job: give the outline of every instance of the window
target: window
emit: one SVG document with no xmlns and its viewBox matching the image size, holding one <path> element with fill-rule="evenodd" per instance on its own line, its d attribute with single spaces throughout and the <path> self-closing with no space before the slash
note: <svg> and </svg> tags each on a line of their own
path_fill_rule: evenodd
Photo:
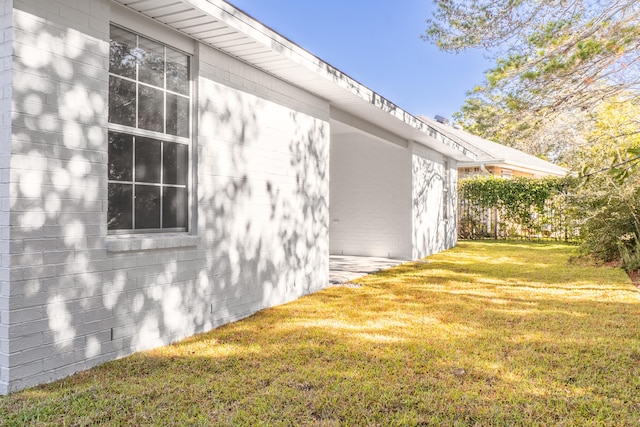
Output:
<svg viewBox="0 0 640 427">
<path fill-rule="evenodd" d="M 113 232 L 186 231 L 188 227 L 188 191 L 191 103 L 188 55 L 119 27 L 111 25 L 109 77 L 108 189 L 108 231 Z"/>
</svg>

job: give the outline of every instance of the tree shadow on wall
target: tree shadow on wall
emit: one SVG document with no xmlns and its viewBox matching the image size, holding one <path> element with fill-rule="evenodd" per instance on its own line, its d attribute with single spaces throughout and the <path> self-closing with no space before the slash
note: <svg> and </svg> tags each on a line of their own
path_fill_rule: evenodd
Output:
<svg viewBox="0 0 640 427">
<path fill-rule="evenodd" d="M 415 258 L 421 258 L 443 250 L 451 246 L 453 241 L 450 236 L 449 224 L 455 224 L 455 220 L 443 217 L 443 197 L 456 197 L 448 191 L 444 195 L 443 188 L 444 183 L 442 167 L 438 163 L 418 155 L 413 155 L 412 166 L 413 192 L 413 241 Z M 450 199 L 445 202 L 450 204 Z"/>
<path fill-rule="evenodd" d="M 328 256 L 328 136 L 327 123 L 303 113 L 291 113 L 291 109 L 213 81 L 214 69 L 203 69 L 198 110 L 199 134 L 194 144 L 196 174 L 191 196 L 195 205 L 193 233 L 200 237 L 197 246 L 121 252 L 107 252 L 107 206 L 108 22 L 89 37 L 79 36 L 78 30 L 48 25 L 43 10 L 16 14 L 13 98 L 12 138 L 11 178 L 10 295 L 13 312 L 8 326 L 11 336 L 9 381 L 13 389 L 51 380 L 139 350 L 164 344 L 249 315 L 265 307 L 286 302 L 327 285 Z"/>
</svg>

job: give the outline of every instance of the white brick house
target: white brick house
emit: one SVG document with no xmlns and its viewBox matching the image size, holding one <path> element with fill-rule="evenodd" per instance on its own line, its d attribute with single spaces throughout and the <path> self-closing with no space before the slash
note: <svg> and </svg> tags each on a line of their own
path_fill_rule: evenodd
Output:
<svg viewBox="0 0 640 427">
<path fill-rule="evenodd" d="M 455 245 L 455 205 L 456 161 L 465 159 L 466 149 L 222 0 L 2 0 L 0 159 L 0 256 L 0 395 L 49 381 L 141 349 L 159 346 L 327 287 L 329 253 L 336 253 L 415 258 Z"/>
</svg>

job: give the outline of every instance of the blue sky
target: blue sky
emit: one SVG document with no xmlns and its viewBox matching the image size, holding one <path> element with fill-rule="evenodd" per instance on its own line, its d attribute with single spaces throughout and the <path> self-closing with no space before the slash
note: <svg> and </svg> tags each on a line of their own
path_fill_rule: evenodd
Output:
<svg viewBox="0 0 640 427">
<path fill-rule="evenodd" d="M 309 51 L 414 115 L 424 115 L 433 117 L 436 113 L 449 118 L 464 102 L 466 92 L 483 81 L 484 72 L 493 64 L 479 51 L 465 52 L 457 55 L 440 52 L 437 48 L 420 39 L 433 6 L 433 0 L 227 0 L 232 4 Z"/>
</svg>

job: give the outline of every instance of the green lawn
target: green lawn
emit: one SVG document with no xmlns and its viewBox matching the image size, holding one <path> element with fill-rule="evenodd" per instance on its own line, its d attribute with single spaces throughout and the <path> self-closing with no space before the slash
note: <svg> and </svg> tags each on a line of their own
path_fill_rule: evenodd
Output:
<svg viewBox="0 0 640 427">
<path fill-rule="evenodd" d="M 620 269 L 571 264 L 572 246 L 549 243 L 462 242 L 456 249 L 358 280 L 360 287 L 334 287 L 168 347 L 140 353 L 57 382 L 0 398 L 0 425 L 234 425 L 387 426 L 437 425 L 450 426 L 487 425 L 640 426 L 640 293 Z"/>
</svg>

